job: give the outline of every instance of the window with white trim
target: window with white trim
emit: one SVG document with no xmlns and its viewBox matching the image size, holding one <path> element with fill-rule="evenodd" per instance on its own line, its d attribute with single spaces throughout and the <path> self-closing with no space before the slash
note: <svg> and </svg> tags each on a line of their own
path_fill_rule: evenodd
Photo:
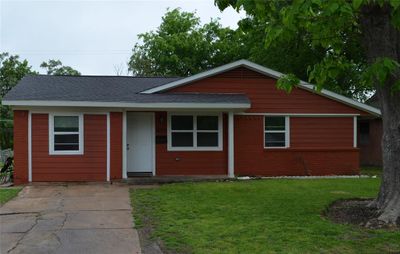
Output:
<svg viewBox="0 0 400 254">
<path fill-rule="evenodd" d="M 72 154 L 83 154 L 83 118 L 82 114 L 71 115 L 55 114 L 49 114 L 49 154 L 65 154 L 67 155 Z"/>
<path fill-rule="evenodd" d="M 219 114 L 170 114 L 168 124 L 168 149 L 177 151 L 178 150 L 222 150 L 222 116 Z"/>
<path fill-rule="evenodd" d="M 289 117 L 281 116 L 265 116 L 264 121 L 264 148 L 285 148 L 289 147 Z"/>
</svg>

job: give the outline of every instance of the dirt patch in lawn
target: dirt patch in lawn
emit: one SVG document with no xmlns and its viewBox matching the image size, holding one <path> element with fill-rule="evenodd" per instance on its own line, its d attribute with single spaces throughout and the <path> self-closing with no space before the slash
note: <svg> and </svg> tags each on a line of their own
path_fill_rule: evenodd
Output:
<svg viewBox="0 0 400 254">
<path fill-rule="evenodd" d="M 384 228 L 385 229 L 395 230 L 400 229 L 400 220 L 396 227 L 386 225 L 377 219 L 379 216 L 378 210 L 374 207 L 370 207 L 369 205 L 374 199 L 349 199 L 347 200 L 338 200 L 332 203 L 326 210 L 323 215 L 330 219 L 332 221 L 336 223 L 345 224 L 350 224 L 365 227 L 372 229 Z"/>
<path fill-rule="evenodd" d="M 350 224 L 363 226 L 370 220 L 377 216 L 377 212 L 376 208 L 368 207 L 368 205 L 373 199 L 351 199 L 347 200 L 339 200 L 334 202 L 329 206 L 324 215 L 336 223 L 346 224 Z"/>
</svg>

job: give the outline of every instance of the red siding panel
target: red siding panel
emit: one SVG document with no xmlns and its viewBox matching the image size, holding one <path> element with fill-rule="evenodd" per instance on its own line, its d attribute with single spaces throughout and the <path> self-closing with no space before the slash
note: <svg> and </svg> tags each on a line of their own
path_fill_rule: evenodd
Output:
<svg viewBox="0 0 400 254">
<path fill-rule="evenodd" d="M 214 77 L 223 78 L 228 78 L 243 79 L 256 78 L 260 79 L 264 79 L 267 77 L 266 76 L 258 72 L 252 71 L 244 67 L 239 67 L 234 69 L 218 74 L 218 75 Z"/>
<path fill-rule="evenodd" d="M 333 118 L 328 118 L 320 117 L 316 118 L 312 117 L 290 117 L 290 125 L 291 147 L 296 148 L 349 148 L 353 146 L 353 117 Z"/>
<path fill-rule="evenodd" d="M 156 135 L 158 140 L 162 140 L 165 142 L 159 142 L 156 145 L 156 174 L 160 175 L 227 175 L 227 117 L 224 115 L 223 132 L 223 151 L 167 151 L 167 116 L 166 112 L 156 112 Z"/>
<path fill-rule="evenodd" d="M 14 173 L 14 184 L 21 184 L 28 183 L 28 111 L 15 110 L 14 113 Z"/>
<path fill-rule="evenodd" d="M 84 115 L 84 155 L 49 155 L 49 143 L 48 118 L 48 114 L 32 114 L 32 181 L 106 181 L 107 135 L 106 115 Z"/>
<path fill-rule="evenodd" d="M 313 137 L 312 130 L 304 131 L 305 128 L 317 120 L 313 118 L 291 118 L 291 138 L 292 147 L 287 149 L 264 149 L 263 138 L 263 116 L 235 116 L 235 174 L 240 175 L 253 175 L 270 176 L 293 175 L 320 175 L 341 174 L 345 175 L 358 173 L 358 149 L 352 148 L 352 138 L 348 141 L 340 137 L 344 134 L 340 133 L 336 136 L 342 141 L 333 144 L 341 147 L 334 147 L 330 146 L 332 141 L 324 142 L 319 140 L 335 133 L 329 131 L 331 120 L 320 123 L 312 129 L 326 128 L 328 131 L 317 131 Z M 352 126 L 348 130 L 348 119 L 340 118 L 333 119 L 345 128 L 345 135 L 352 130 Z M 305 144 L 307 137 L 301 138 L 302 132 L 314 141 Z"/>
<path fill-rule="evenodd" d="M 111 112 L 110 115 L 110 179 L 121 179 L 122 177 L 122 112 Z"/>
<path fill-rule="evenodd" d="M 247 112 L 291 113 L 352 113 L 366 115 L 364 112 L 314 93 L 296 87 L 290 94 L 276 88 L 276 80 L 247 69 L 237 69 L 208 78 L 194 82 L 190 84 L 175 88 L 166 92 L 171 93 L 194 92 L 203 93 L 243 93 L 247 95 L 251 101 L 251 107 Z"/>
</svg>

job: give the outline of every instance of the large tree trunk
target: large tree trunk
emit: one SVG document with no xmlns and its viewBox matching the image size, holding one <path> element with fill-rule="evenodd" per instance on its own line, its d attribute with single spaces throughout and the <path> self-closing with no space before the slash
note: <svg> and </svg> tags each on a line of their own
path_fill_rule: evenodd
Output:
<svg viewBox="0 0 400 254">
<path fill-rule="evenodd" d="M 383 176 L 379 194 L 376 200 L 371 204 L 378 208 L 379 214 L 378 221 L 387 224 L 396 224 L 400 225 L 400 92 L 392 90 L 395 82 L 400 79 L 400 70 L 394 74 L 382 85 L 376 84 L 377 92 L 381 107 L 383 123 L 383 137 L 382 141 L 383 163 Z M 400 30 L 395 28 L 391 22 L 391 7 L 388 5 L 380 6 L 375 4 L 367 5 L 362 8 L 360 18 L 363 35 L 363 42 L 365 45 L 367 57 L 370 63 L 381 57 L 388 57 L 400 62 Z"/>
</svg>

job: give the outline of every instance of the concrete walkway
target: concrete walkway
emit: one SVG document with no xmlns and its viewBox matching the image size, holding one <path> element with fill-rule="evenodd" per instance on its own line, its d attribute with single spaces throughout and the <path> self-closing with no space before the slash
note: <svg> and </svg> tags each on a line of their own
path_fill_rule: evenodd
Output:
<svg viewBox="0 0 400 254">
<path fill-rule="evenodd" d="M 66 185 L 58 185 L 26 186 L 17 197 L 0 208 L 0 253 L 27 253 L 31 254 L 40 253 L 72 253 L 76 254 L 83 253 L 108 253 L 112 254 L 127 253 L 141 253 L 137 231 L 133 227 L 128 187 L 123 185 L 95 184 L 70 184 Z"/>
</svg>

